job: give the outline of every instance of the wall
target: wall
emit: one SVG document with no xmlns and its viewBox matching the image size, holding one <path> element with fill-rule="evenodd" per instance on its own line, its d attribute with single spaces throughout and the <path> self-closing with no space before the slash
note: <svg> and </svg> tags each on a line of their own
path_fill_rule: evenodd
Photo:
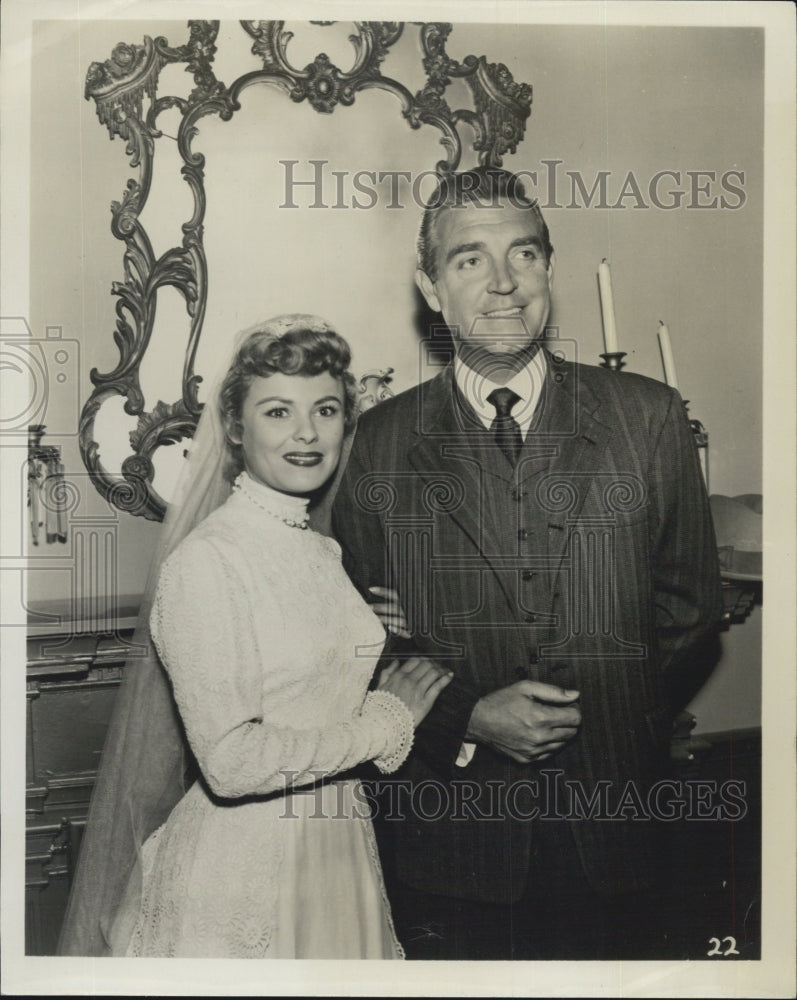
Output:
<svg viewBox="0 0 797 1000">
<path fill-rule="evenodd" d="M 80 409 L 91 391 L 90 369 L 111 370 L 119 356 L 112 337 L 116 321 L 110 283 L 122 278 L 122 246 L 110 233 L 110 202 L 121 198 L 130 171 L 121 140 L 110 142 L 107 131 L 98 123 L 93 105 L 83 100 L 86 71 L 91 60 L 107 58 L 116 42 L 126 39 L 139 41 L 146 26 L 139 23 L 46 21 L 35 23 L 31 102 L 30 244 L 31 248 L 29 324 L 35 338 L 46 338 L 48 328 L 56 328 L 78 358 L 77 375 L 59 392 L 54 382 L 43 421 L 48 426 L 44 442 L 58 444 L 76 503 L 71 514 L 73 525 L 82 522 L 111 535 L 115 542 L 116 564 L 106 583 L 119 599 L 142 592 L 159 525 L 114 511 L 103 501 L 86 475 L 79 452 L 77 434 Z M 92 579 L 77 566 L 79 557 L 72 538 L 66 546 L 52 545 L 32 550 L 27 583 L 29 605 L 85 598 Z"/>
<path fill-rule="evenodd" d="M 681 392 L 710 433 L 711 491 L 730 495 L 761 491 L 761 443 L 763 36 L 754 29 L 459 25 L 453 31 L 447 50 L 456 58 L 483 53 L 535 87 L 526 139 L 507 167 L 537 172 L 537 189 L 557 252 L 553 323 L 562 338 L 576 338 L 580 358 L 594 364 L 603 348 L 596 271 L 602 257 L 611 260 L 618 327 L 629 370 L 662 378 L 655 331 L 660 318 L 670 327 Z M 285 159 L 297 160 L 296 177 L 311 177 L 310 157 L 327 159 L 325 170 L 428 170 L 441 153 L 436 133 L 409 131 L 394 96 L 373 91 L 358 95 L 355 105 L 325 117 L 260 86 L 243 92 L 242 107 L 230 123 L 206 119 L 193 145 L 208 156 L 206 238 L 211 280 L 206 323 L 197 368 L 208 373 L 236 330 L 265 315 L 297 310 L 318 312 L 335 322 L 353 343 L 357 371 L 392 364 L 397 391 L 418 380 L 418 301 L 412 282 L 412 242 L 420 213 L 404 191 L 402 210 L 388 210 L 385 184 L 375 211 L 348 208 L 332 209 L 336 193 L 330 172 L 325 173 L 324 209 L 310 209 L 312 189 L 295 188 L 296 209 L 285 209 Z M 122 277 L 121 244 L 110 235 L 110 201 L 120 199 L 131 170 L 121 140 L 112 141 L 81 94 L 89 62 L 108 58 L 115 43 L 162 33 L 176 46 L 188 37 L 184 23 L 107 22 L 38 22 L 32 83 L 31 284 L 29 321 L 35 337 L 54 326 L 80 346 L 81 402 L 90 391 L 89 368 L 112 369 L 117 354 L 111 336 L 116 320 L 110 285 Z M 67 471 L 81 498 L 73 516 L 108 520 L 119 556 L 112 585 L 121 596 L 140 593 L 159 526 L 109 510 L 85 479 L 77 448 L 75 399 L 52 400 L 46 440 L 62 444 Z M 758 724 L 760 708 L 760 616 L 728 633 L 722 663 L 694 705 L 703 732 Z M 165 138 L 145 221 L 158 253 L 179 240 L 179 223 L 190 215 L 190 198 L 176 174 L 177 157 Z M 150 362 L 141 376 L 148 400 L 176 398 L 177 385 L 167 377 L 186 340 L 187 317 L 175 294 L 162 295 Z M 36 554 L 28 581 L 29 602 L 78 597 L 80 584 L 66 553 L 54 570 L 52 547 Z M 304 66 L 322 47 L 333 60 L 348 61 L 344 29 L 297 27 L 295 63 Z M 226 81 L 257 64 L 238 26 L 225 24 L 219 41 L 218 76 Z M 416 90 L 423 81 L 411 28 L 381 68 Z M 135 422 L 116 407 L 97 430 L 108 466 L 113 467 Z M 675 187 L 685 191 L 679 208 L 653 206 L 648 183 L 661 170 L 681 172 L 681 182 L 661 183 L 662 199 Z M 606 172 L 606 207 L 571 190 L 569 172 L 578 172 L 589 190 L 601 170 Z M 715 171 L 709 192 L 692 192 L 687 171 Z M 162 89 L 188 92 L 191 77 L 171 69 Z M 731 169 L 745 172 L 736 192 L 721 187 L 720 177 Z M 716 195 L 737 208 L 701 208 Z M 640 198 L 627 186 L 629 170 L 639 184 Z M 556 163 L 557 193 L 551 193 L 552 160 Z"/>
</svg>

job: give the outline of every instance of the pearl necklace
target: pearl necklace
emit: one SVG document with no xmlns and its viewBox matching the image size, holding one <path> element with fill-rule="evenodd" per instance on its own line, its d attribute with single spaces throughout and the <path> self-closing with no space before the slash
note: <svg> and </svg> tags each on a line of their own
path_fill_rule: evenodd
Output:
<svg viewBox="0 0 797 1000">
<path fill-rule="evenodd" d="M 308 528 L 309 516 L 305 510 L 299 519 L 278 512 L 270 508 L 249 484 L 249 478 L 245 472 L 241 472 L 233 484 L 233 489 L 245 496 L 253 503 L 269 515 L 278 519 L 288 526 L 304 530 Z"/>
</svg>

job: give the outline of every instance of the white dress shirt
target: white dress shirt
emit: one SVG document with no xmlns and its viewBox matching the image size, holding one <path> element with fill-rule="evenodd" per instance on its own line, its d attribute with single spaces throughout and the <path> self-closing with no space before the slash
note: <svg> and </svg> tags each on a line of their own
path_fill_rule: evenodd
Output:
<svg viewBox="0 0 797 1000">
<path fill-rule="evenodd" d="M 531 424 L 542 392 L 546 369 L 545 351 L 541 348 L 536 353 L 531 361 L 503 385 L 516 393 L 519 399 L 513 407 L 511 415 L 519 425 L 524 440 Z M 492 391 L 502 386 L 487 377 L 481 375 L 471 368 L 457 356 L 454 361 L 454 375 L 458 388 L 473 408 L 486 428 L 490 428 L 496 416 L 496 407 L 486 399 Z"/>
</svg>

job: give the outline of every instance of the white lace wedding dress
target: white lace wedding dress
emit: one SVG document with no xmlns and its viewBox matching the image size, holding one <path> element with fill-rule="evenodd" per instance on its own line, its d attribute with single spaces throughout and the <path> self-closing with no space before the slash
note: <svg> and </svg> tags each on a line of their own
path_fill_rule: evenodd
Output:
<svg viewBox="0 0 797 1000">
<path fill-rule="evenodd" d="M 115 955 L 313 958 L 402 958 L 390 917 L 369 812 L 357 779 L 325 780 L 371 758 L 390 771 L 406 756 L 411 740 L 411 716 L 394 696 L 366 690 L 385 637 L 381 624 L 350 583 L 342 567 L 337 542 L 284 522 L 302 520 L 307 502 L 269 490 L 243 474 L 238 491 L 184 540 L 163 566 L 151 619 L 152 636 L 171 678 L 185 728 L 205 780 L 196 782 L 145 845 L 113 932 Z"/>
</svg>

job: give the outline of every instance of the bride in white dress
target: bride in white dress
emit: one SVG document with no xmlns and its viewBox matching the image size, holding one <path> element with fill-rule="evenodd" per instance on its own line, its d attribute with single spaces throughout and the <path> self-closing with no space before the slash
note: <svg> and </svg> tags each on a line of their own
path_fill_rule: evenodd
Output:
<svg viewBox="0 0 797 1000">
<path fill-rule="evenodd" d="M 352 586 L 342 567 L 338 543 L 308 528 L 308 500 L 336 470 L 346 427 L 354 421 L 356 405 L 347 344 L 321 320 L 302 316 L 277 318 L 247 336 L 222 383 L 216 415 L 206 411 L 201 420 L 221 418 L 227 477 L 234 481 L 231 495 L 174 547 L 161 569 L 150 616 L 151 634 L 171 682 L 175 701 L 201 775 L 144 843 L 106 937 L 114 955 L 311 958 L 393 958 L 403 956 L 392 926 L 366 800 L 358 779 L 344 773 L 368 760 L 385 773 L 395 770 L 409 753 L 413 732 L 451 676 L 430 662 L 416 658 L 384 669 L 374 690 L 368 689 L 385 636 L 384 624 L 400 628 L 400 612 L 390 598 L 378 607 L 383 623 Z"/>
</svg>

